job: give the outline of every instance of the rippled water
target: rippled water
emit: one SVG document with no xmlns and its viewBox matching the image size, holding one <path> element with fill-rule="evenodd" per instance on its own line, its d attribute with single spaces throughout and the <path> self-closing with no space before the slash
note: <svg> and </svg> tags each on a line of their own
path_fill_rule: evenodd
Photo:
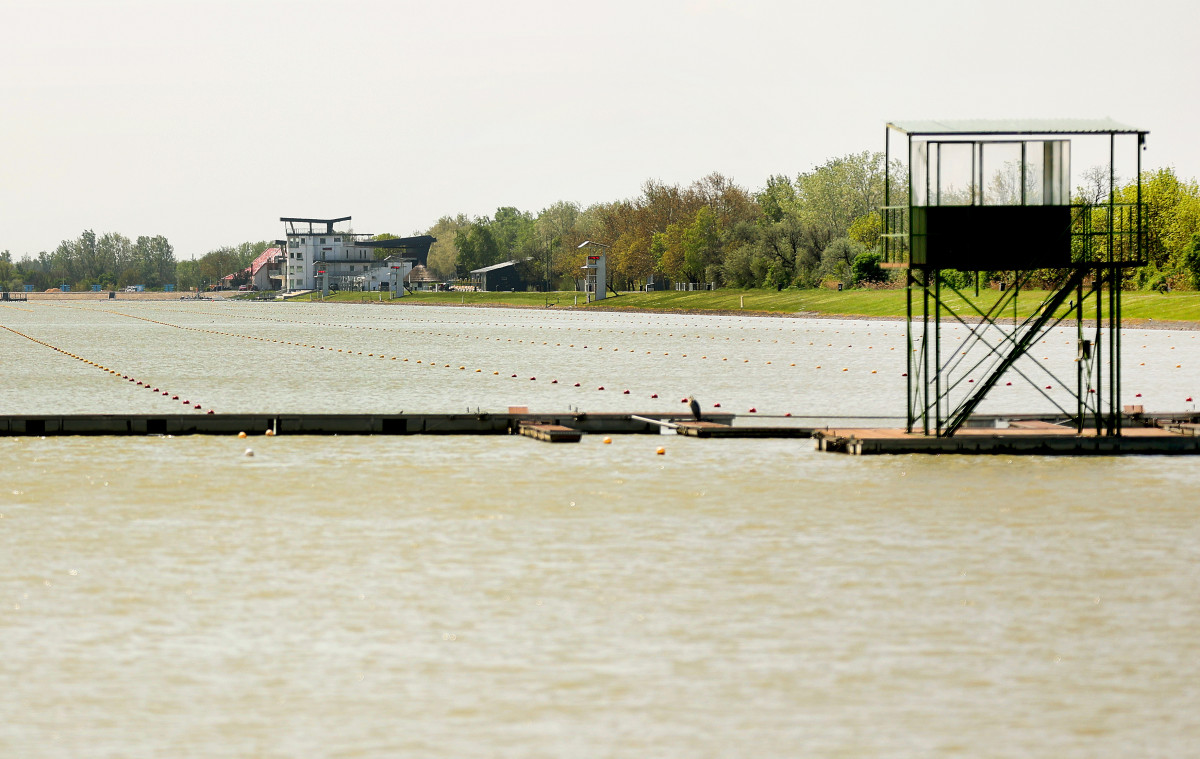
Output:
<svg viewBox="0 0 1200 759">
<path fill-rule="evenodd" d="M 557 447 L 515 437 L 282 437 L 272 438 L 0 438 L 5 473 L 0 508 L 0 756 L 104 757 L 179 756 L 1186 756 L 1200 738 L 1197 486 L 1200 461 L 1190 458 L 846 457 L 815 453 L 808 441 L 711 441 L 637 435 Z M 119 304 L 99 307 L 40 304 L 0 312 L 1 324 L 81 357 L 82 361 L 2 329 L 0 411 L 161 411 L 179 404 L 84 363 L 97 362 L 225 411 L 491 408 L 670 410 L 688 393 L 732 411 L 886 414 L 903 407 L 903 343 L 896 323 L 317 305 Z M 1127 393 L 1143 392 L 1149 408 L 1180 408 L 1195 388 L 1196 342 L 1189 333 L 1130 331 Z"/>
</svg>

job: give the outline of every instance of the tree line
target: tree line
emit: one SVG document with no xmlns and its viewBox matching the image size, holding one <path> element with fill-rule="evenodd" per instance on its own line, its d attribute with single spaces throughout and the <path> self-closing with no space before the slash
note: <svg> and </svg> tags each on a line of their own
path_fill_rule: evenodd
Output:
<svg viewBox="0 0 1200 759">
<path fill-rule="evenodd" d="M 560 201 L 536 213 L 501 206 L 492 217 L 445 216 L 425 232 L 438 238 L 430 253 L 429 268 L 441 278 L 465 278 L 471 270 L 506 261 L 518 261 L 528 281 L 536 288 L 573 289 L 583 257 L 577 246 L 586 240 L 607 244 L 610 284 L 616 289 L 636 289 L 652 278 L 744 288 L 813 288 L 832 281 L 859 286 L 900 285 L 902 275 L 881 267 L 879 207 L 884 203 L 885 170 L 883 153 L 862 152 L 833 159 L 797 176 L 773 175 L 758 191 L 750 191 L 716 172 L 685 186 L 648 179 L 637 197 L 587 206 Z M 1200 188 L 1195 179 L 1181 180 L 1172 168 L 1161 168 L 1142 174 L 1146 266 L 1127 271 L 1126 287 L 1142 289 L 1200 289 Z M 1095 169 L 1085 172 L 1072 202 L 1096 205 L 1108 202 L 1107 172 Z M 891 204 L 906 204 L 904 166 L 894 162 L 891 168 Z M 1132 202 L 1137 188 L 1136 179 L 1119 184 L 1114 201 Z M 1006 279 L 1008 272 L 986 272 L 985 279 Z"/>
<path fill-rule="evenodd" d="M 573 289 L 582 259 L 577 247 L 586 240 L 607 244 L 610 284 L 617 289 L 635 289 L 651 278 L 739 287 L 811 287 L 830 277 L 851 281 L 856 260 L 865 255 L 859 266 L 860 280 L 883 280 L 876 256 L 873 266 L 863 266 L 872 256 L 880 230 L 877 207 L 883 203 L 884 163 L 883 154 L 866 152 L 835 159 L 793 178 L 782 175 L 770 177 L 763 188 L 754 193 L 716 172 L 685 186 L 648 179 L 637 197 L 584 207 L 562 200 L 535 214 L 512 207 L 501 207 L 490 217 L 445 216 L 424 232 L 438 238 L 429 255 L 429 268 L 440 278 L 465 278 L 472 269 L 512 260 L 525 269 L 526 280 L 540 287 Z"/>
<path fill-rule="evenodd" d="M 85 230 L 77 239 L 63 241 L 51 252 L 42 251 L 35 256 L 26 255 L 15 262 L 7 249 L 0 254 L 0 290 L 20 290 L 30 286 L 37 291 L 65 286 L 77 290 L 86 290 L 97 284 L 103 289 L 114 289 L 132 285 L 144 285 L 152 289 L 176 282 L 176 261 L 174 248 L 164 236 L 139 236 L 134 240 L 117 233 L 98 235 L 93 230 Z"/>
<path fill-rule="evenodd" d="M 835 158 L 796 176 L 773 175 L 755 192 L 716 172 L 686 185 L 647 180 L 636 197 L 587 205 L 561 200 L 535 213 L 504 205 L 490 216 L 445 215 L 428 229 L 415 232 L 436 237 L 428 258 L 428 270 L 441 279 L 465 279 L 471 270 L 515 260 L 532 288 L 574 290 L 582 260 L 578 245 L 588 240 L 608 245 L 609 284 L 619 290 L 636 289 L 652 279 L 735 287 L 810 288 L 832 281 L 861 286 L 885 286 L 898 283 L 897 273 L 880 267 L 879 239 L 885 180 L 884 154 L 866 151 Z M 7 251 L 0 255 L 0 288 L 15 289 L 28 283 L 41 290 L 67 283 L 74 287 L 177 284 L 180 289 L 203 287 L 244 268 L 272 243 L 262 241 L 217 248 L 194 260 L 176 261 L 171 246 L 164 237 L 139 237 L 134 241 L 113 232 L 99 237 L 90 230 L 48 252 L 14 262 Z M 1150 289 L 1200 289 L 1200 187 L 1195 179 L 1181 180 L 1172 168 L 1160 168 L 1142 174 L 1147 265 L 1127 273 L 1127 287 Z M 1078 203 L 1104 204 L 1108 195 L 1107 172 L 1086 170 L 1072 200 Z M 890 166 L 893 205 L 907 202 L 895 189 L 907 185 L 902 164 Z M 1132 201 L 1137 181 L 1121 182 L 1113 200 Z"/>
</svg>

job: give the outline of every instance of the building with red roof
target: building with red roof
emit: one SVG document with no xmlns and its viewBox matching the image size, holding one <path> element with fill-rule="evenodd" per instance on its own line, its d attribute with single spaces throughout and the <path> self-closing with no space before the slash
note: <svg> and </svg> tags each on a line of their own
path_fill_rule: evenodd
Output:
<svg viewBox="0 0 1200 759">
<path fill-rule="evenodd" d="M 283 250 L 277 246 L 267 249 L 252 261 L 250 265 L 241 271 L 232 273 L 222 278 L 226 287 L 231 287 L 234 281 L 247 280 L 246 284 L 257 290 L 279 290 L 282 279 L 282 263 L 284 255 Z"/>
</svg>

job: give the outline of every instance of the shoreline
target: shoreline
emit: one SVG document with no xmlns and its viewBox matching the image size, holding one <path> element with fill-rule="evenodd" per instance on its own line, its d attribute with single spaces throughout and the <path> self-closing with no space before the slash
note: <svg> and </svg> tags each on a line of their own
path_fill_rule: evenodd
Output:
<svg viewBox="0 0 1200 759">
<path fill-rule="evenodd" d="M 904 322 L 905 316 L 803 311 L 790 312 L 743 309 L 666 308 L 632 306 L 608 306 L 540 305 L 493 303 L 461 303 L 400 299 L 400 301 L 368 301 L 364 303 L 353 301 L 333 301 L 356 305 L 390 305 L 444 308 L 490 308 L 580 313 L 595 312 L 632 314 L 637 313 L 789 319 L 815 319 Z M 106 292 L 89 292 L 65 293 L 29 293 L 26 302 L 83 301 L 120 301 L 197 302 L 231 301 L 244 299 L 208 293 L 206 298 L 180 297 L 187 294 L 154 292 L 138 293 L 117 293 L 111 299 Z M 1122 325 L 1124 329 L 1141 329 L 1191 331 L 1200 331 L 1200 321 L 1184 320 L 1158 320 L 1151 318 L 1125 318 Z M 244 298 L 247 302 L 270 303 L 287 302 L 278 300 L 258 301 Z M 970 323 L 978 323 L 979 318 L 963 318 Z M 11 305 L 23 302 L 15 299 L 4 304 Z M 944 323 L 955 323 L 955 319 L 944 319 Z M 1103 319 L 1102 324 L 1107 326 L 1108 321 Z"/>
<path fill-rule="evenodd" d="M 780 312 L 752 310 L 694 309 L 670 309 L 624 306 L 620 307 L 610 306 L 565 307 L 491 303 L 442 303 L 422 301 L 411 301 L 391 304 L 404 306 L 454 308 L 490 308 L 579 313 L 596 312 L 633 314 L 638 313 L 716 316 L 740 316 L 757 318 L 804 319 L 822 319 L 903 322 L 907 319 L 903 316 L 830 313 L 812 311 Z M 1200 331 L 1200 321 L 1178 320 L 1159 320 L 1139 318 L 1123 319 L 1122 329 L 1144 329 L 1190 331 Z M 978 317 L 963 319 L 970 323 L 979 323 Z M 943 323 L 955 323 L 954 319 L 944 318 Z M 1106 327 L 1109 323 L 1106 318 L 1102 323 Z"/>
</svg>

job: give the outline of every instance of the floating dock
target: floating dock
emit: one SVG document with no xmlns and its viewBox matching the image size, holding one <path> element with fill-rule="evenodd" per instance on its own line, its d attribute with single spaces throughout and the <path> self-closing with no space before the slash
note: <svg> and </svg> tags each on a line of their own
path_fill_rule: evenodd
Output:
<svg viewBox="0 0 1200 759">
<path fill-rule="evenodd" d="M 546 442 L 556 443 L 577 442 L 581 440 L 582 434 L 579 430 L 558 424 L 533 423 L 521 423 L 518 428 L 519 434 Z"/>
<path fill-rule="evenodd" d="M 754 425 L 735 424 L 735 414 L 707 414 L 702 422 L 678 413 L 580 413 L 544 414 L 512 412 L 447 414 L 280 414 L 260 413 L 14 415 L 0 416 L 0 436 L 158 436 L 263 434 L 288 435 L 521 435 L 545 442 L 578 442 L 583 435 L 660 434 L 665 431 L 696 438 L 813 438 L 817 450 L 855 455 L 909 454 L 1106 455 L 1135 454 L 1200 454 L 1200 412 L 1130 415 L 1121 436 L 1107 436 L 1090 429 L 1082 433 L 1056 419 L 1033 415 L 979 416 L 951 437 L 928 436 L 896 429 L 835 426 L 796 426 L 792 420 L 776 426 L 757 418 Z"/>
<path fill-rule="evenodd" d="M 153 414 L 131 414 L 15 415 L 0 416 L 0 436 L 68 436 L 189 435 L 264 434 L 269 430 L 278 435 L 494 435 L 520 434 L 522 426 L 567 428 L 579 434 L 659 434 L 663 426 L 684 418 L 677 414 L 571 413 L 555 414 L 503 413 L 425 414 L 303 414 L 237 413 L 215 414 L 196 413 L 171 415 Z M 732 424 L 734 414 L 709 415 L 718 423 Z"/>
<path fill-rule="evenodd" d="M 1195 422 L 1174 423 L 1124 428 L 1120 436 L 1100 435 L 1093 429 L 1080 433 L 1074 428 L 1048 422 L 1028 421 L 1012 423 L 1005 428 L 966 427 L 950 437 L 937 437 L 895 429 L 827 429 L 816 431 L 813 436 L 817 450 L 858 455 L 916 454 L 1092 455 L 1155 454 L 1200 454 L 1200 437 Z"/>
</svg>

